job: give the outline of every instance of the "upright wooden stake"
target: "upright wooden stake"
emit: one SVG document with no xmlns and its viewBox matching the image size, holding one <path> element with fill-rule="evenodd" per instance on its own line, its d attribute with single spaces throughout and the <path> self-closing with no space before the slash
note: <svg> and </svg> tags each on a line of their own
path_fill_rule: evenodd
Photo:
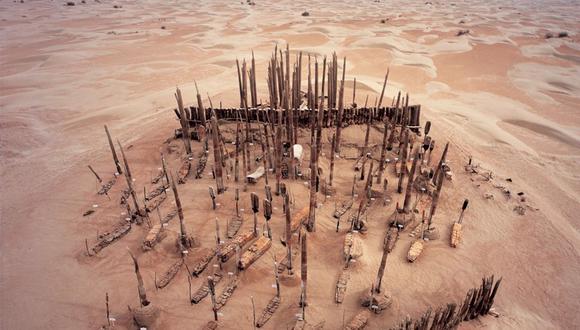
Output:
<svg viewBox="0 0 580 330">
<path fill-rule="evenodd" d="M 379 164 L 379 170 L 377 178 L 377 185 L 381 183 L 385 167 L 386 148 L 388 132 L 389 123 L 389 119 L 386 115 L 386 110 L 383 118 L 384 126 L 383 138 L 381 148 L 381 154 Z M 388 80 L 389 72 L 389 68 L 385 76 L 385 77 L 381 93 L 378 104 L 376 108 L 376 112 L 381 107 L 385 89 Z M 394 131 L 394 124 L 393 129 Z"/>
<path fill-rule="evenodd" d="M 335 152 L 339 154 L 341 149 L 340 144 L 341 133 L 343 121 L 344 111 L 344 84 L 346 68 L 346 57 L 344 57 L 343 64 L 343 68 L 342 77 L 339 95 L 338 106 L 338 119 L 337 124 L 336 133 Z"/>
<path fill-rule="evenodd" d="M 333 174 L 335 159 L 336 138 L 336 133 L 334 133 L 332 139 L 332 150 L 330 156 L 330 165 L 329 182 L 329 186 L 332 187 L 333 178 Z"/>
<path fill-rule="evenodd" d="M 251 202 L 254 222 L 253 227 L 254 236 L 256 237 L 258 236 L 257 225 L 257 214 L 259 211 L 259 198 L 257 194 L 253 192 L 251 194 Z"/>
<path fill-rule="evenodd" d="M 413 188 L 414 177 L 417 165 L 417 162 L 419 158 L 419 152 L 420 148 L 416 148 L 412 165 L 408 180 L 407 185 L 404 201 L 403 208 L 404 213 L 408 214 L 411 210 L 410 209 L 411 199 L 411 195 Z"/>
<path fill-rule="evenodd" d="M 446 161 L 446 156 L 448 151 L 449 143 L 447 142 L 446 144 L 440 160 L 436 168 L 435 169 L 434 175 L 433 177 L 435 178 L 438 177 L 439 173 L 442 169 Z M 434 183 L 436 182 L 434 178 L 433 181 Z"/>
<path fill-rule="evenodd" d="M 405 131 L 403 141 L 401 153 L 401 164 L 397 192 L 402 194 L 403 188 L 402 189 L 403 180 L 407 172 L 407 158 L 408 150 L 409 130 Z"/>
<path fill-rule="evenodd" d="M 212 113 L 212 119 L 211 117 L 212 125 L 212 135 L 214 154 L 214 161 L 215 175 L 217 190 L 218 195 L 224 192 L 225 190 L 223 181 L 222 154 L 220 150 L 218 135 L 219 125 L 218 126 L 217 116 L 214 109 L 211 109 Z"/>
<path fill-rule="evenodd" d="M 181 92 L 178 87 L 176 90 L 175 96 L 178 106 L 180 117 L 180 121 L 182 128 L 182 136 L 186 152 L 189 156 L 192 153 L 189 123 L 184 107 Z"/>
<path fill-rule="evenodd" d="M 286 221 L 285 234 L 285 241 L 287 248 L 287 255 L 288 265 L 287 263 L 288 274 L 291 275 L 293 274 L 292 265 L 292 241 L 291 216 L 291 212 L 289 202 L 289 197 L 287 193 L 282 197 L 284 198 L 285 216 Z"/>
<path fill-rule="evenodd" d="M 179 241 L 182 247 L 183 248 L 187 248 L 191 247 L 191 243 L 187 236 L 187 233 L 185 228 L 183 211 L 181 203 L 173 176 L 171 174 L 171 185 L 174 196 L 180 222 L 180 236 Z"/>
<path fill-rule="evenodd" d="M 307 284 L 307 236 L 306 232 L 302 232 L 301 235 L 301 281 L 303 285 L 303 293 L 302 297 L 301 306 L 303 307 L 307 305 L 307 293 L 306 295 Z"/>
<path fill-rule="evenodd" d="M 133 180 L 131 175 L 130 168 L 123 149 L 119 141 L 117 139 L 117 142 L 121 152 L 125 168 L 125 176 L 128 187 L 134 203 L 136 215 L 141 215 L 141 210 L 137 201 L 136 191 L 134 190 L 133 185 Z"/>
<path fill-rule="evenodd" d="M 217 323 L 218 319 L 218 315 L 216 303 L 215 290 L 215 285 L 212 277 L 210 276 L 209 275 L 207 279 L 208 283 L 208 287 L 210 291 L 211 298 L 212 304 L 212 308 L 214 316 L 214 319 Z"/>
</svg>

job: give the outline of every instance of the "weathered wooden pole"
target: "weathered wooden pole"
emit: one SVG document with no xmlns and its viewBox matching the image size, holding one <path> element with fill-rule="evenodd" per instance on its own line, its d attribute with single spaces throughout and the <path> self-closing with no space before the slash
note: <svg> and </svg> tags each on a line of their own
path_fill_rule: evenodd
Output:
<svg viewBox="0 0 580 330">
<path fill-rule="evenodd" d="M 289 202 L 289 197 L 287 193 L 282 197 L 284 198 L 285 218 L 286 222 L 285 231 L 285 241 L 287 249 L 287 260 L 288 260 L 287 264 L 288 274 L 291 275 L 293 274 L 292 263 L 292 241 L 291 216 L 291 212 Z"/>
<path fill-rule="evenodd" d="M 223 181 L 222 154 L 220 150 L 220 147 L 218 135 L 219 126 L 216 113 L 214 109 L 211 109 L 212 117 L 211 119 L 212 123 L 212 135 L 214 154 L 214 163 L 217 192 L 218 195 L 224 192 L 225 190 Z"/>
<path fill-rule="evenodd" d="M 377 177 L 377 184 L 381 183 L 385 167 L 386 149 L 388 133 L 388 129 L 390 120 L 389 119 L 385 112 L 382 119 L 384 123 L 384 127 L 383 138 L 381 146 L 381 151 L 379 165 L 379 169 Z M 375 109 L 378 111 L 382 105 L 382 101 L 384 96 L 384 93 L 388 79 L 389 74 L 389 70 L 388 68 L 386 73 L 381 93 L 378 103 Z M 394 130 L 394 124 L 393 127 Z"/>
<path fill-rule="evenodd" d="M 259 236 L 258 235 L 257 224 L 257 214 L 259 211 L 259 198 L 257 194 L 253 192 L 251 194 L 251 202 L 253 214 L 253 221 L 254 219 L 253 228 L 253 232 L 255 237 Z"/>
<path fill-rule="evenodd" d="M 215 210 L 217 205 L 216 204 L 216 200 L 215 202 L 216 196 L 213 187 L 209 186 L 208 188 L 210 197 L 212 201 L 212 209 Z"/>
<path fill-rule="evenodd" d="M 432 177 L 436 178 L 439 174 L 439 172 L 443 170 L 443 167 L 446 161 L 446 156 L 448 151 L 449 143 L 447 142 L 446 144 L 440 160 L 436 168 L 435 169 L 434 176 Z M 436 182 L 434 178 L 432 182 Z"/>
<path fill-rule="evenodd" d="M 120 149 L 122 156 L 125 169 L 125 176 L 128 187 L 134 203 L 136 215 L 141 215 L 141 210 L 137 201 L 136 191 L 134 190 L 133 185 L 133 180 L 131 175 L 130 168 L 123 149 L 119 141 L 117 140 L 118 145 Z"/>
<path fill-rule="evenodd" d="M 140 302 L 141 307 L 147 306 L 150 302 L 147 299 L 146 293 L 142 276 L 141 275 L 138 262 L 134 255 L 132 254 L 130 250 L 128 250 L 129 253 L 133 261 L 134 265 L 134 269 L 136 276 L 138 284 L 138 291 Z"/>
<path fill-rule="evenodd" d="M 440 171 L 437 179 L 435 179 L 437 183 L 436 190 L 434 193 L 432 200 L 430 212 L 428 222 L 427 230 L 429 231 L 431 227 L 433 217 L 437 208 L 438 202 L 444 179 L 444 174 Z"/>
<path fill-rule="evenodd" d="M 307 277 L 308 273 L 307 266 L 307 235 L 305 231 L 301 231 L 301 280 L 303 287 L 303 293 L 300 305 L 303 307 L 307 305 Z"/>
<path fill-rule="evenodd" d="M 403 209 L 404 213 L 408 214 L 408 213 L 413 210 L 410 210 L 411 198 L 411 194 L 413 189 L 414 177 L 419 157 L 419 152 L 420 148 L 416 148 L 410 173 L 409 174 L 405 196 L 403 205 Z"/>
<path fill-rule="evenodd" d="M 194 82 L 196 90 L 196 97 L 197 97 L 199 120 L 201 121 L 201 125 L 206 128 L 206 123 L 207 121 L 206 116 L 206 112 L 202 102 L 202 99 L 196 82 L 194 79 Z M 211 108 L 213 112 L 213 107 L 211 107 Z M 209 94 L 208 97 L 209 99 Z"/>
<path fill-rule="evenodd" d="M 395 107 L 395 113 L 393 116 L 391 133 L 388 139 L 386 151 L 390 151 L 392 150 L 395 136 L 396 116 L 397 112 L 399 111 L 399 107 L 401 98 L 401 92 L 399 91 L 397 95 L 397 97 Z"/>
<path fill-rule="evenodd" d="M 276 195 L 280 195 L 280 187 L 282 175 L 281 171 L 282 161 L 282 141 L 281 143 L 282 135 L 282 116 L 279 111 L 275 111 L 276 115 L 278 124 L 276 126 L 276 133 L 274 150 L 275 152 L 275 157 L 276 167 L 275 165 L 276 184 L 275 191 Z"/>
<path fill-rule="evenodd" d="M 390 242 L 388 242 L 383 248 L 383 252 L 376 280 L 375 281 L 376 284 L 374 288 L 375 293 L 380 293 L 381 291 L 382 278 L 383 279 L 387 259 L 389 252 L 388 247 Z M 391 239 L 390 235 L 387 239 Z"/>
<path fill-rule="evenodd" d="M 212 276 L 208 276 L 207 280 L 208 282 L 208 286 L 210 293 L 212 304 L 212 308 L 214 316 L 214 320 L 217 321 L 218 321 L 218 316 L 215 293 L 215 284 L 213 280 Z"/>
<path fill-rule="evenodd" d="M 182 128 L 182 136 L 186 152 L 189 156 L 192 152 L 191 145 L 190 131 L 189 126 L 189 122 L 184 108 L 183 101 L 180 89 L 176 88 L 175 96 L 178 106 L 180 117 L 180 121 Z"/>
<path fill-rule="evenodd" d="M 336 133 L 334 133 L 332 139 L 332 144 L 330 156 L 330 165 L 329 182 L 329 186 L 332 187 L 333 178 L 333 174 L 335 159 L 335 155 L 336 137 Z"/>
<path fill-rule="evenodd" d="M 335 152 L 340 154 L 341 134 L 344 112 L 344 84 L 346 68 L 346 57 L 344 57 L 343 64 L 343 69 L 341 82 L 339 95 L 338 106 L 338 116 L 336 132 Z"/>
<path fill-rule="evenodd" d="M 361 155 L 361 157 L 365 157 L 362 162 L 360 180 L 364 180 L 365 174 L 364 167 L 365 169 L 366 157 L 367 153 L 370 134 L 370 130 L 372 119 L 372 115 L 371 111 L 368 111 L 366 131 L 365 133 L 365 137 L 363 149 Z M 368 95 L 366 96 L 365 105 L 365 110 L 367 107 L 368 99 Z M 376 99 L 375 100 L 375 107 L 377 106 Z"/>
<path fill-rule="evenodd" d="M 321 152 L 322 146 L 322 131 L 324 116 L 324 101 L 325 95 L 324 97 L 325 92 L 324 88 L 325 86 L 326 64 L 326 57 L 324 57 L 323 62 L 322 80 L 321 89 L 321 93 L 320 102 L 318 105 L 318 119 L 317 126 L 316 149 L 316 167 L 318 168 L 319 161 L 319 157 Z"/>
<path fill-rule="evenodd" d="M 116 153 L 114 145 L 109 131 L 107 125 L 104 125 L 109 144 L 113 158 L 116 168 L 118 175 L 123 174 L 122 168 Z"/>
<path fill-rule="evenodd" d="M 187 233 L 185 227 L 184 220 L 184 216 L 182 206 L 173 176 L 171 174 L 171 185 L 175 200 L 176 206 L 178 213 L 180 224 L 180 235 L 179 242 L 182 248 L 190 248 L 192 244 L 191 240 L 187 237 Z"/>
<path fill-rule="evenodd" d="M 269 239 L 272 239 L 272 234 L 269 222 L 271 218 L 272 214 L 272 208 L 271 201 L 267 199 L 264 199 L 263 204 L 264 212 L 264 216 L 266 221 L 266 225 L 267 235 Z"/>
<path fill-rule="evenodd" d="M 404 135 L 401 153 L 401 157 L 400 161 L 401 161 L 399 178 L 397 190 L 398 193 L 402 193 L 403 189 L 402 186 L 404 177 L 405 177 L 407 170 L 407 160 L 408 148 L 409 132 L 407 129 L 404 133 Z"/>
</svg>

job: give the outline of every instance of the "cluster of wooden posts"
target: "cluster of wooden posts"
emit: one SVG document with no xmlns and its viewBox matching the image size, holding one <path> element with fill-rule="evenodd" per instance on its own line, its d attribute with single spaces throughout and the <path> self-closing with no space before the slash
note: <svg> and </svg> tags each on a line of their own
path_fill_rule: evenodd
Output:
<svg viewBox="0 0 580 330">
<path fill-rule="evenodd" d="M 444 180 L 452 175 L 446 159 L 449 146 L 447 142 L 437 165 L 430 165 L 436 142 L 430 136 L 431 123 L 420 124 L 420 105 L 409 105 L 409 95 L 396 94 L 389 106 L 383 107 L 389 70 L 385 75 L 380 95 L 370 107 L 367 96 L 363 107 L 356 105 L 356 79 L 351 104 L 345 106 L 345 87 L 346 57 L 340 64 L 335 53 L 329 60 L 308 56 L 306 93 L 302 92 L 303 55 L 299 52 L 291 68 L 290 51 L 276 48 L 267 66 L 268 100 L 264 102 L 258 98 L 254 55 L 249 63 L 237 61 L 240 108 L 214 107 L 208 95 L 210 106 L 206 108 L 196 83 L 197 105 L 186 107 L 179 87 L 175 94 L 177 105 L 175 111 L 180 124 L 174 137 L 184 143 L 179 170 L 174 174 L 167 166 L 165 158 L 161 153 L 161 172 L 151 181 L 159 185 L 148 193 L 144 189 L 142 201 L 137 196 L 128 162 L 121 144 L 117 140 L 123 162 L 119 160 L 109 130 L 105 128 L 117 173 L 98 192 L 107 195 L 119 175 L 124 174 L 127 185 L 123 199 L 128 214 L 114 229 L 102 235 L 91 250 L 85 241 L 88 256 L 97 253 L 129 232 L 133 223 L 147 223 L 150 229 L 143 242 L 143 250 L 151 250 L 164 236 L 164 227 L 176 214 L 179 219 L 179 232 L 176 242 L 176 261 L 155 282 L 156 289 L 166 287 L 183 266 L 187 269 L 191 304 L 200 303 L 207 295 L 211 297 L 214 320 L 206 325 L 209 330 L 218 326 L 218 312 L 233 294 L 240 283 L 238 272 L 246 270 L 271 248 L 273 239 L 271 224 L 273 196 L 281 196 L 286 229 L 281 241 L 286 251 L 282 260 L 274 262 L 276 293 L 256 320 L 255 309 L 253 325 L 261 327 L 271 318 L 281 304 L 279 274 L 287 271 L 290 276 L 294 274 L 293 262 L 299 250 L 301 290 L 299 301 L 302 311 L 295 328 L 304 326 L 306 319 L 308 272 L 307 236 L 316 230 L 316 213 L 319 193 L 326 197 L 336 193 L 333 184 L 335 160 L 341 152 L 341 130 L 349 125 L 366 125 L 364 144 L 356 161 L 351 196 L 337 204 L 334 214 L 338 233 L 342 217 L 351 211 L 343 249 L 345 263 L 338 276 L 335 297 L 337 303 L 344 302 L 353 261 L 362 255 L 362 239 L 368 230 L 368 214 L 378 198 L 385 207 L 390 201 L 391 192 L 387 191 L 390 166 L 395 177 L 396 189 L 391 189 L 403 197 L 402 206 L 397 202 L 394 213 L 388 218 L 382 254 L 376 278 L 362 300 L 363 310 L 353 318 L 346 329 L 361 329 L 366 325 L 371 312 L 378 313 L 392 305 L 393 298 L 382 284 L 388 256 L 393 250 L 401 232 L 414 226 L 413 236 L 418 236 L 409 248 L 408 261 L 415 262 L 426 246 L 426 240 L 438 239 L 438 232 L 433 223 Z M 186 229 L 183 208 L 179 197 L 178 184 L 185 184 L 194 166 L 196 179 L 201 179 L 208 160 L 210 145 L 213 152 L 212 175 L 216 185 L 208 187 L 213 209 L 217 207 L 216 198 L 228 190 L 228 183 L 235 186 L 236 213 L 228 221 L 224 238 L 216 218 L 216 246 L 197 249 L 192 268 L 188 267 L 189 252 L 200 243 Z M 309 190 L 309 205 L 296 211 L 290 206 L 292 196 L 283 179 L 295 180 L 302 175 L 301 156 L 302 148 L 298 140 L 298 128 L 309 131 L 310 156 L 307 174 Z M 435 313 L 433 324 L 439 324 L 450 315 L 481 315 L 492 304 L 499 282 L 489 295 L 489 283 L 485 282 L 481 290 L 471 294 L 473 300 L 456 310 Z M 240 190 L 245 193 L 249 184 L 257 184 L 264 177 L 266 198 L 261 202 L 255 193 L 249 194 L 253 218 L 252 230 L 239 232 L 244 222 L 239 210 Z M 134 310 L 136 324 L 147 327 L 149 319 L 141 315 L 154 315 L 153 306 L 147 298 L 136 257 L 130 252 L 137 276 L 140 307 Z M 324 175 L 320 165 L 323 145 L 323 127 L 331 131 L 332 141 L 330 148 L 328 176 Z M 214 258 L 220 266 L 211 270 L 206 282 L 192 293 L 191 278 L 201 275 Z M 373 126 L 383 134 L 379 155 L 373 155 L 369 135 Z M 450 243 L 455 248 L 461 240 L 461 223 L 467 203 L 466 199 L 459 221 L 453 225 Z M 171 190 L 176 207 L 162 219 L 158 208 L 168 197 Z M 421 223 L 417 225 L 418 201 L 425 196 L 431 200 L 428 215 L 424 209 Z M 225 276 L 221 266 L 234 256 L 236 272 Z M 192 144 L 195 139 L 203 144 L 195 165 Z M 264 228 L 259 235 L 258 216 L 262 204 Z M 234 136 L 226 136 L 228 122 L 235 122 Z M 149 213 L 158 211 L 159 224 L 152 225 Z M 216 290 L 218 283 L 227 276 L 227 283 L 221 293 Z M 268 173 L 273 173 L 275 182 L 271 186 Z M 100 182 L 104 182 L 93 169 L 89 167 Z M 359 192 L 357 181 L 365 183 Z"/>
</svg>

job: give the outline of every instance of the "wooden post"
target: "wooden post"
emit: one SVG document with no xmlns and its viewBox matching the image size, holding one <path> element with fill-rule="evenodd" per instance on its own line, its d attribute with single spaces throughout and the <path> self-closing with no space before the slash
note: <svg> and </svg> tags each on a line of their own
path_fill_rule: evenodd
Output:
<svg viewBox="0 0 580 330">
<path fill-rule="evenodd" d="M 240 217 L 239 212 L 239 188 L 236 188 L 235 191 L 235 196 L 236 212 L 236 216 Z"/>
<path fill-rule="evenodd" d="M 255 305 L 253 296 L 251 296 L 252 307 L 253 317 L 253 329 L 256 329 L 256 318 Z"/>
<path fill-rule="evenodd" d="M 286 222 L 285 233 L 285 240 L 287 248 L 287 255 L 288 265 L 287 263 L 288 274 L 291 275 L 293 274 L 292 265 L 292 242 L 291 219 L 291 212 L 289 202 L 289 198 L 288 194 L 284 194 L 283 199 L 284 197 L 285 217 Z"/>
<path fill-rule="evenodd" d="M 221 239 L 219 223 L 217 216 L 215 219 L 216 229 L 216 236 L 217 246 L 219 247 L 221 243 Z"/>
<path fill-rule="evenodd" d="M 214 315 L 214 319 L 217 323 L 218 319 L 218 316 L 216 304 L 215 289 L 215 285 L 212 276 L 208 276 L 207 280 L 208 282 L 208 287 L 210 292 L 212 304 L 212 308 Z"/>
<path fill-rule="evenodd" d="M 106 313 L 107 321 L 110 328 L 111 325 L 110 311 L 109 304 L 109 296 L 107 291 L 106 294 Z"/>
<path fill-rule="evenodd" d="M 257 225 L 257 214 L 259 211 L 259 198 L 257 194 L 253 192 L 251 194 L 251 202 L 253 214 L 253 218 L 254 222 L 253 227 L 254 236 L 256 237 L 258 236 Z"/>
<path fill-rule="evenodd" d="M 184 221 L 184 216 L 182 207 L 181 203 L 173 176 L 172 174 L 171 177 L 171 185 L 175 200 L 179 218 L 180 222 L 180 243 L 183 248 L 187 248 L 191 247 L 191 245 L 187 236 Z"/>
<path fill-rule="evenodd" d="M 401 160 L 400 158 L 401 163 L 400 172 L 397 191 L 398 193 L 402 193 L 403 189 L 402 186 L 404 177 L 407 171 L 407 154 L 409 135 L 409 130 L 405 131 L 403 141 L 401 153 Z"/>
<path fill-rule="evenodd" d="M 235 178 L 235 182 L 239 182 L 239 161 L 240 141 L 240 122 L 236 115 L 236 137 L 235 142 L 236 146 L 235 153 L 235 174 L 234 172 Z"/>
<path fill-rule="evenodd" d="M 432 200 L 430 212 L 428 222 L 427 230 L 430 230 L 433 217 L 437 208 L 438 202 L 444 179 L 444 174 L 440 171 L 437 179 L 433 179 L 437 182 L 436 190 L 434 193 Z"/>
<path fill-rule="evenodd" d="M 306 232 L 301 232 L 301 281 L 303 285 L 303 293 L 301 303 L 300 305 L 303 307 L 307 305 L 307 293 L 306 295 L 307 284 L 307 236 Z"/>
<path fill-rule="evenodd" d="M 322 78 L 320 103 L 318 105 L 318 117 L 317 128 L 316 149 L 317 153 L 316 154 L 316 166 L 318 169 L 318 162 L 322 147 L 322 129 L 324 117 L 324 97 L 325 99 L 324 92 L 325 83 L 326 67 L 326 57 L 324 57 L 323 64 Z"/>
<path fill-rule="evenodd" d="M 212 201 L 212 209 L 215 210 L 216 208 L 216 200 L 215 202 L 216 196 L 213 187 L 209 186 L 208 188 L 210 197 Z"/>
<path fill-rule="evenodd" d="M 442 171 L 446 160 L 446 156 L 448 151 L 449 143 L 447 142 L 446 144 L 440 160 L 437 167 L 435 169 L 434 176 L 432 177 L 437 178 L 438 176 L 440 171 Z M 436 182 L 434 178 L 432 182 Z"/>
<path fill-rule="evenodd" d="M 218 126 L 217 116 L 214 109 L 211 109 L 212 113 L 212 135 L 214 154 L 214 165 L 217 190 L 218 195 L 224 192 L 225 190 L 223 181 L 222 154 L 220 150 L 218 135 L 219 125 Z"/>
<path fill-rule="evenodd" d="M 335 152 L 340 154 L 340 143 L 342 126 L 343 122 L 344 110 L 344 84 L 346 68 L 346 57 L 344 57 L 343 64 L 343 68 L 342 77 L 339 95 L 338 106 L 338 117 L 336 133 Z"/>
<path fill-rule="evenodd" d="M 189 156 L 192 153 L 191 144 L 190 132 L 188 119 L 185 112 L 183 101 L 180 89 L 176 88 L 175 96 L 178 106 L 180 117 L 180 121 L 182 128 L 182 136 L 186 152 Z"/>
<path fill-rule="evenodd" d="M 413 210 L 410 210 L 411 198 L 412 188 L 413 190 L 414 177 L 416 169 L 419 156 L 419 152 L 420 148 L 416 148 L 412 165 L 407 184 L 404 201 L 403 208 L 404 213 L 408 214 L 408 213 Z"/>
<path fill-rule="evenodd" d="M 118 175 L 123 174 L 122 168 L 116 153 L 114 145 L 109 131 L 107 125 L 104 125 L 109 144 L 112 154 L 113 158 L 116 168 Z"/>
<path fill-rule="evenodd" d="M 138 284 L 138 292 L 140 300 L 140 303 L 141 307 L 147 306 L 150 302 L 147 299 L 146 293 L 143 281 L 137 260 L 130 250 L 128 250 L 129 253 L 134 263 L 134 270 L 137 278 Z"/>
<path fill-rule="evenodd" d="M 369 141 L 370 133 L 370 129 L 372 120 L 372 116 L 371 111 L 368 111 L 366 132 L 365 133 L 365 139 L 363 149 L 361 155 L 361 157 L 365 157 L 362 162 L 360 180 L 364 180 L 365 172 L 364 170 L 366 161 L 367 150 Z M 368 95 L 366 96 L 365 105 L 365 110 L 367 107 L 368 99 Z M 375 98 L 375 109 L 377 105 Z M 354 101 L 354 96 L 353 99 Z"/>
<path fill-rule="evenodd" d="M 275 168 L 276 174 L 276 184 L 275 191 L 277 195 L 280 195 L 280 186 L 282 174 L 281 173 L 282 158 L 281 156 L 282 152 L 281 147 L 282 149 L 282 144 L 281 140 L 282 136 L 282 121 L 280 112 L 276 111 L 276 115 L 278 123 L 276 126 L 276 139 L 274 148 L 275 152 L 275 158 L 276 164 Z"/>
<path fill-rule="evenodd" d="M 129 190 L 133 200 L 135 208 L 136 215 L 141 215 L 141 210 L 137 201 L 136 191 L 134 190 L 133 185 L 133 180 L 131 175 L 130 168 L 123 149 L 119 141 L 117 139 L 117 142 L 121 152 L 124 164 L 125 170 L 125 176 Z"/>
<path fill-rule="evenodd" d="M 267 123 L 264 123 L 263 125 L 265 142 L 266 146 L 267 155 L 268 159 L 268 167 L 265 167 L 266 170 L 273 168 L 273 164 L 272 159 L 270 145 L 268 136 L 268 127 Z"/>
<path fill-rule="evenodd" d="M 377 185 L 381 183 L 385 167 L 385 163 L 387 139 L 388 134 L 389 120 L 385 113 L 382 119 L 384 123 L 384 127 L 383 138 L 381 148 L 381 153 L 379 165 L 379 170 L 377 178 Z M 389 68 L 385 76 L 385 77 L 381 93 L 378 104 L 375 109 L 378 111 L 381 107 L 385 89 L 388 80 L 389 72 Z M 394 126 L 393 129 L 394 131 Z"/>
<path fill-rule="evenodd" d="M 336 138 L 336 133 L 334 133 L 332 139 L 332 145 L 330 157 L 330 165 L 329 182 L 329 186 L 332 187 L 333 177 L 333 173 L 335 160 L 335 156 Z"/>
<path fill-rule="evenodd" d="M 278 270 L 278 265 L 276 261 L 274 261 L 274 270 L 276 285 L 276 297 L 280 297 L 280 286 Z"/>
<path fill-rule="evenodd" d="M 270 220 L 272 215 L 272 208 L 271 201 L 267 199 L 264 199 L 263 204 L 264 212 L 264 216 L 266 221 L 266 225 L 267 235 L 270 240 L 272 239 L 272 235 L 269 223 Z"/>
</svg>

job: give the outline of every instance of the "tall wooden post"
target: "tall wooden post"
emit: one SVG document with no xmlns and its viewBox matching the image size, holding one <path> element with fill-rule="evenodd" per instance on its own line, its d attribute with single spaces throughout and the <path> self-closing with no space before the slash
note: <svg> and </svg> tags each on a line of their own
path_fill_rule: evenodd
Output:
<svg viewBox="0 0 580 330">
<path fill-rule="evenodd" d="M 447 142 L 446 144 L 440 160 L 436 168 L 435 169 L 433 182 L 436 182 L 435 179 L 439 174 L 440 170 L 441 171 L 446 160 L 446 156 L 448 151 L 449 143 Z"/>
<path fill-rule="evenodd" d="M 416 169 L 419 156 L 419 152 L 420 148 L 416 148 L 412 165 L 407 184 L 403 207 L 404 213 L 408 214 L 411 210 L 410 211 L 411 198 L 412 188 L 413 190 L 414 177 Z"/>
<path fill-rule="evenodd" d="M 400 172 L 397 191 L 398 193 L 402 193 L 403 187 L 402 189 L 403 180 L 406 174 L 407 170 L 407 160 L 408 148 L 409 132 L 407 129 L 404 133 L 404 135 L 401 153 L 401 163 Z"/>
<path fill-rule="evenodd" d="M 346 66 L 346 57 L 344 57 L 343 64 L 343 68 L 342 77 L 339 95 L 338 106 L 338 117 L 336 133 L 335 152 L 340 154 L 340 143 L 342 126 L 343 122 L 344 110 L 344 85 Z"/>
<path fill-rule="evenodd" d="M 214 109 L 211 109 L 212 113 L 212 135 L 214 154 L 214 161 L 215 175 L 217 190 L 218 195 L 225 191 L 223 180 L 222 155 L 220 148 L 218 134 L 219 127 L 216 114 Z"/>
<path fill-rule="evenodd" d="M 437 179 L 433 179 L 437 182 L 436 190 L 433 196 L 428 222 L 428 225 L 427 230 L 429 230 L 431 226 L 432 220 L 438 205 L 438 200 L 440 196 L 441 191 L 443 182 L 445 178 L 444 179 L 444 174 L 440 169 Z"/>
<path fill-rule="evenodd" d="M 181 92 L 179 88 L 176 89 L 175 97 L 178 105 L 178 109 L 180 114 L 180 121 L 182 128 L 182 136 L 186 152 L 189 156 L 192 153 L 189 123 L 184 107 Z"/>
<path fill-rule="evenodd" d="M 329 186 L 332 187 L 333 177 L 333 173 L 335 160 L 335 156 L 336 138 L 336 133 L 334 133 L 332 139 L 332 145 L 330 157 L 330 165 L 329 182 Z"/>
<path fill-rule="evenodd" d="M 384 127 L 383 138 L 381 146 L 381 153 L 379 165 L 379 170 L 377 178 L 377 185 L 381 183 L 385 167 L 386 147 L 387 138 L 388 134 L 389 120 L 385 113 L 383 117 Z M 376 106 L 377 112 L 381 107 L 385 89 L 388 80 L 389 72 L 389 68 L 385 76 L 385 77 L 381 93 L 377 107 Z"/>
<path fill-rule="evenodd" d="M 302 232 L 301 235 L 301 280 L 303 287 L 303 293 L 302 297 L 301 306 L 303 307 L 307 305 L 307 293 L 306 295 L 307 287 L 307 273 L 308 275 L 307 266 L 307 236 L 306 232 Z"/>
<path fill-rule="evenodd" d="M 109 131 L 107 125 L 104 125 L 109 144 L 113 158 L 116 168 L 118 175 L 123 174 L 122 168 L 116 153 L 114 145 Z"/>
<path fill-rule="evenodd" d="M 192 245 L 189 239 L 188 239 L 185 227 L 184 220 L 184 216 L 182 206 L 175 183 L 173 176 L 172 174 L 171 177 L 171 185 L 175 200 L 176 206 L 178 213 L 180 224 L 180 243 L 183 248 L 188 248 Z"/>
<path fill-rule="evenodd" d="M 117 142 L 121 152 L 125 168 L 125 176 L 130 193 L 135 207 L 135 211 L 137 215 L 141 215 L 141 210 L 138 203 L 136 193 L 133 186 L 133 180 L 131 175 L 130 168 L 123 149 L 119 141 L 117 139 Z"/>
<path fill-rule="evenodd" d="M 286 222 L 285 233 L 285 240 L 287 248 L 287 258 L 288 262 L 287 264 L 288 274 L 291 275 L 293 274 L 292 263 L 292 241 L 291 216 L 291 212 L 289 202 L 289 196 L 286 192 L 283 197 L 284 198 L 285 218 Z"/>
</svg>

